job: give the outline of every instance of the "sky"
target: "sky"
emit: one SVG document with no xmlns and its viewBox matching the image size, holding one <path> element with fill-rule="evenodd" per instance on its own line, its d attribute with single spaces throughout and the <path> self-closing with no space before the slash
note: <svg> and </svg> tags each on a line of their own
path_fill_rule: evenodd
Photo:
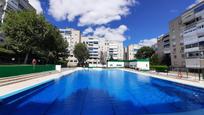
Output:
<svg viewBox="0 0 204 115">
<path fill-rule="evenodd" d="M 97 37 L 103 39 L 115 40 L 124 42 L 125 47 L 130 44 L 138 44 L 144 46 L 150 46 L 155 43 L 157 37 L 168 32 L 168 25 L 170 21 L 180 15 L 184 11 L 198 3 L 203 0 L 28 0 L 34 8 L 36 8 L 38 14 L 43 14 L 48 22 L 59 28 L 73 28 L 81 31 L 83 36 L 92 36 Z"/>
</svg>

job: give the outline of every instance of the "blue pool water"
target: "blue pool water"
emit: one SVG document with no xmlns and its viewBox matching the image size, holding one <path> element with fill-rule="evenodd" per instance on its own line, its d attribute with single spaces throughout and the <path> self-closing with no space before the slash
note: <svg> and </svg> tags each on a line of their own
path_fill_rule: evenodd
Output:
<svg viewBox="0 0 204 115">
<path fill-rule="evenodd" d="M 166 81 L 153 78 L 123 71 L 119 70 L 82 70 L 67 76 L 65 76 L 60 79 L 53 81 L 47 83 L 37 87 L 5 99 L 0 102 L 0 114 L 4 115 L 8 115 L 12 114 L 17 115 L 128 115 L 147 114 L 170 113 L 184 112 L 203 109 L 204 107 L 204 90 L 188 86 Z"/>
</svg>

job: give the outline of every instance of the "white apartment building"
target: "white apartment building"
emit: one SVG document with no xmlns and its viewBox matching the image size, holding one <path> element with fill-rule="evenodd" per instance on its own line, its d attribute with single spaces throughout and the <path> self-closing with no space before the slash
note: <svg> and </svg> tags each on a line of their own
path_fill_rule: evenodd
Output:
<svg viewBox="0 0 204 115">
<path fill-rule="evenodd" d="M 114 60 L 123 60 L 124 58 L 124 51 L 123 42 L 119 41 L 114 41 L 106 40 L 105 43 L 105 49 L 104 47 L 105 51 L 103 52 L 107 52 L 107 59 L 108 61 L 111 57 L 112 56 Z"/>
<path fill-rule="evenodd" d="M 67 59 L 68 63 L 67 65 L 72 67 L 73 66 L 77 66 L 78 62 L 79 61 L 75 58 L 73 53 L 75 45 L 79 43 L 83 43 L 86 44 L 89 51 L 90 58 L 86 61 L 90 64 L 95 65 L 105 65 L 112 55 L 114 60 L 123 60 L 124 58 L 124 51 L 123 42 L 119 41 L 115 41 L 102 39 L 94 37 L 81 37 L 80 31 L 71 28 L 67 28 L 65 29 L 60 29 L 60 32 L 63 37 L 67 40 L 68 44 L 69 57 Z"/>
<path fill-rule="evenodd" d="M 123 60 L 124 58 L 124 53 L 123 42 L 116 41 L 112 41 L 98 38 L 94 37 L 82 37 L 81 40 L 82 43 L 86 44 L 89 51 L 90 58 L 86 61 L 90 64 L 95 65 L 105 65 L 109 59 L 113 56 L 113 59 L 116 60 Z"/>
<path fill-rule="evenodd" d="M 81 35 L 79 30 L 76 30 L 71 28 L 68 28 L 64 29 L 60 29 L 60 32 L 63 37 L 67 40 L 68 44 L 68 48 L 67 48 L 69 52 L 69 57 L 67 59 L 68 63 L 67 65 L 72 67 L 73 66 L 77 66 L 78 62 L 79 61 L 75 58 L 73 53 L 75 45 L 81 42 Z"/>
<path fill-rule="evenodd" d="M 130 60 L 134 60 L 135 58 L 136 53 L 137 55 L 137 51 L 142 47 L 137 44 L 132 44 L 128 46 L 127 51 L 127 56 L 128 54 L 127 59 Z"/>
<path fill-rule="evenodd" d="M 89 59 L 86 61 L 90 64 L 95 64 L 93 65 L 100 64 L 100 50 L 101 52 L 100 48 L 99 39 L 92 37 L 81 37 L 81 42 L 87 45 L 87 47 L 89 51 Z"/>
<path fill-rule="evenodd" d="M 186 59 L 185 60 L 187 69 L 188 68 L 196 69 L 200 69 L 204 68 L 204 2 L 202 2 L 190 9 L 184 13 L 183 13 L 181 17 L 183 26 L 183 31 L 184 47 L 185 45 L 184 51 L 186 55 Z"/>
</svg>

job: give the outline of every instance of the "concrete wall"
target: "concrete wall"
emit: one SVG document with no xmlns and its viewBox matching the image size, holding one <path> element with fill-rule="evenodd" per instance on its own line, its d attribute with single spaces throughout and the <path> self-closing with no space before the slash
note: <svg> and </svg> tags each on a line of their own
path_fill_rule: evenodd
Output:
<svg viewBox="0 0 204 115">
<path fill-rule="evenodd" d="M 107 67 L 111 68 L 112 67 L 129 67 L 134 69 L 143 70 L 150 70 L 150 66 L 149 61 L 143 60 L 145 61 L 141 60 L 134 60 L 130 61 L 129 62 L 127 61 L 109 61 Z"/>
<path fill-rule="evenodd" d="M 129 62 L 129 67 L 132 68 L 140 70 L 150 70 L 150 66 L 149 61 L 136 61 L 138 62 L 134 61 L 136 62 Z"/>
<path fill-rule="evenodd" d="M 150 70 L 150 67 L 149 62 L 145 62 L 147 61 L 143 62 L 137 62 L 137 68 L 140 70 Z"/>
</svg>

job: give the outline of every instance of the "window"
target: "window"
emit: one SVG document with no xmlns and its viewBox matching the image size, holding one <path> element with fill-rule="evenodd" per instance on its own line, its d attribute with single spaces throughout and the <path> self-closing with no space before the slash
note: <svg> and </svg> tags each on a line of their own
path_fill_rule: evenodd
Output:
<svg viewBox="0 0 204 115">
<path fill-rule="evenodd" d="M 197 58 L 201 56 L 201 52 L 189 52 L 188 54 L 187 52 L 187 57 L 190 58 Z"/>
<path fill-rule="evenodd" d="M 199 35 L 198 38 L 200 38 L 204 37 L 204 35 Z"/>
<path fill-rule="evenodd" d="M 186 49 L 198 47 L 199 45 L 199 43 L 193 43 L 195 44 L 190 44 L 185 46 L 186 48 Z"/>
<path fill-rule="evenodd" d="M 94 42 L 94 44 L 98 44 L 98 42 Z"/>
<path fill-rule="evenodd" d="M 204 25 L 200 25 L 202 26 L 198 26 L 197 29 L 201 29 L 204 28 Z"/>
</svg>

